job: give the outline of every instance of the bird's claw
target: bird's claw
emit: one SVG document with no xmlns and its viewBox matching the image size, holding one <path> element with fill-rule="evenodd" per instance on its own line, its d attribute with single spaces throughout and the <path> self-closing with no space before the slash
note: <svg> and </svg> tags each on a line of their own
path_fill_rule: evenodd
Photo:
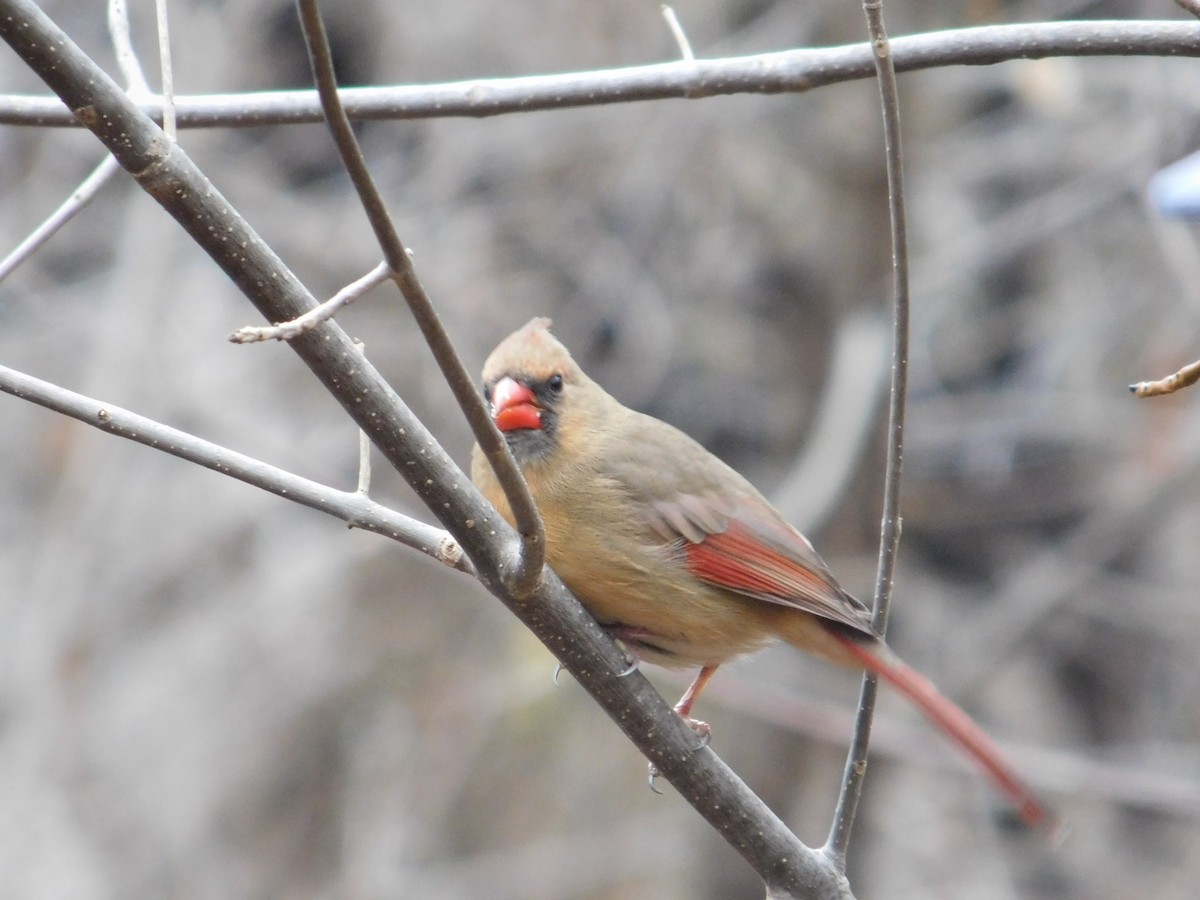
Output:
<svg viewBox="0 0 1200 900">
<path fill-rule="evenodd" d="M 640 663 L 640 659 L 636 653 L 626 647 L 625 648 L 627 667 L 623 670 L 617 673 L 617 677 L 622 678 L 629 676 L 638 670 Z"/>
<path fill-rule="evenodd" d="M 684 707 L 684 700 L 673 709 L 684 723 L 696 734 L 700 741 L 698 749 L 707 747 L 711 739 L 712 729 L 708 722 L 690 717 L 687 713 L 691 707 Z"/>
<path fill-rule="evenodd" d="M 653 762 L 648 764 L 648 786 L 650 790 L 657 794 L 662 795 L 663 793 L 656 785 L 656 780 L 660 774 L 657 768 Z"/>
<path fill-rule="evenodd" d="M 560 686 L 559 677 L 564 669 L 563 663 L 557 661 L 553 676 L 553 683 L 556 688 Z"/>
<path fill-rule="evenodd" d="M 699 743 L 695 750 L 699 751 L 708 746 L 711 740 L 712 729 L 710 725 L 706 722 L 681 715 L 681 718 L 698 737 Z M 654 793 L 659 794 L 663 793 L 656 785 L 656 779 L 661 775 L 654 762 L 649 762 L 648 767 L 648 786 Z"/>
</svg>

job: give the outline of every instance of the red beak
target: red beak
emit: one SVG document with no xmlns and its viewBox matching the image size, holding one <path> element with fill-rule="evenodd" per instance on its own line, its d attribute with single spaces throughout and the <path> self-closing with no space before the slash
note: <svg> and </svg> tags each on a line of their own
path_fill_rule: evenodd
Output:
<svg viewBox="0 0 1200 900">
<path fill-rule="evenodd" d="M 540 411 L 536 405 L 534 395 L 529 388 L 508 377 L 504 377 L 497 382 L 492 391 L 492 416 L 499 430 L 503 432 L 525 429 L 541 429 Z"/>
</svg>

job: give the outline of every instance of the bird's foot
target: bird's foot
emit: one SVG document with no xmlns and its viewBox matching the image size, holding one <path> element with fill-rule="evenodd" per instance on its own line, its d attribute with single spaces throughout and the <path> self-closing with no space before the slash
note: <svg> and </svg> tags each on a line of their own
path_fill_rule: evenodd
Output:
<svg viewBox="0 0 1200 900">
<path fill-rule="evenodd" d="M 705 747 L 710 743 L 712 731 L 711 726 L 706 722 L 686 716 L 676 709 L 684 723 L 696 734 L 700 741 L 700 743 L 697 749 L 701 749 Z"/>
<path fill-rule="evenodd" d="M 711 738 L 712 730 L 710 725 L 706 722 L 680 714 L 680 718 L 699 737 L 699 743 L 695 750 L 701 750 L 709 745 Z M 648 786 L 654 792 L 661 795 L 662 791 L 657 788 L 656 780 L 661 774 L 652 761 L 648 766 Z"/>
<path fill-rule="evenodd" d="M 618 677 L 626 677 L 638 670 L 641 660 L 636 648 L 639 641 L 648 633 L 643 629 L 617 624 L 609 624 L 600 626 L 617 642 L 625 655 L 627 664 L 625 669 L 617 673 Z"/>
</svg>

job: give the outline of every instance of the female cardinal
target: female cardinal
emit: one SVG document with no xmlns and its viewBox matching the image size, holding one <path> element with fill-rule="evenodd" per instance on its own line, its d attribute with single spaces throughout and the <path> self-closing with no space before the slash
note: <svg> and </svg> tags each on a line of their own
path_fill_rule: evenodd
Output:
<svg viewBox="0 0 1200 900">
<path fill-rule="evenodd" d="M 625 407 L 584 374 L 563 345 L 549 333 L 549 319 L 536 318 L 501 342 L 486 361 L 482 380 L 496 426 L 504 434 L 544 521 L 547 562 L 600 624 L 638 656 L 669 668 L 699 667 L 700 672 L 675 709 L 684 719 L 718 665 L 778 638 L 828 661 L 873 672 L 894 686 L 981 765 L 1031 825 L 1048 826 L 1050 817 L 1034 794 L 1002 759 L 997 747 L 968 716 L 889 649 L 871 623 L 868 608 L 840 587 L 810 543 L 745 479 L 675 427 Z M 511 509 L 490 466 L 477 445 L 472 460 L 472 480 L 511 524 Z M 688 720 L 703 733 L 708 726 Z"/>
</svg>

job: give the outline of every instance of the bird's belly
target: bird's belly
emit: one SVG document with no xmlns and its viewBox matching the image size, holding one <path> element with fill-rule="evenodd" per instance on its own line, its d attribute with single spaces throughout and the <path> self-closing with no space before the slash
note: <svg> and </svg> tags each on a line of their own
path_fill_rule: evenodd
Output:
<svg viewBox="0 0 1200 900">
<path fill-rule="evenodd" d="M 603 573 L 592 571 L 593 566 L 550 561 L 553 568 L 590 613 L 643 659 L 666 667 L 677 668 L 719 665 L 739 655 L 759 650 L 774 637 L 767 603 L 713 587 L 696 580 L 683 566 L 670 559 L 652 557 L 638 565 L 608 565 Z"/>
</svg>

